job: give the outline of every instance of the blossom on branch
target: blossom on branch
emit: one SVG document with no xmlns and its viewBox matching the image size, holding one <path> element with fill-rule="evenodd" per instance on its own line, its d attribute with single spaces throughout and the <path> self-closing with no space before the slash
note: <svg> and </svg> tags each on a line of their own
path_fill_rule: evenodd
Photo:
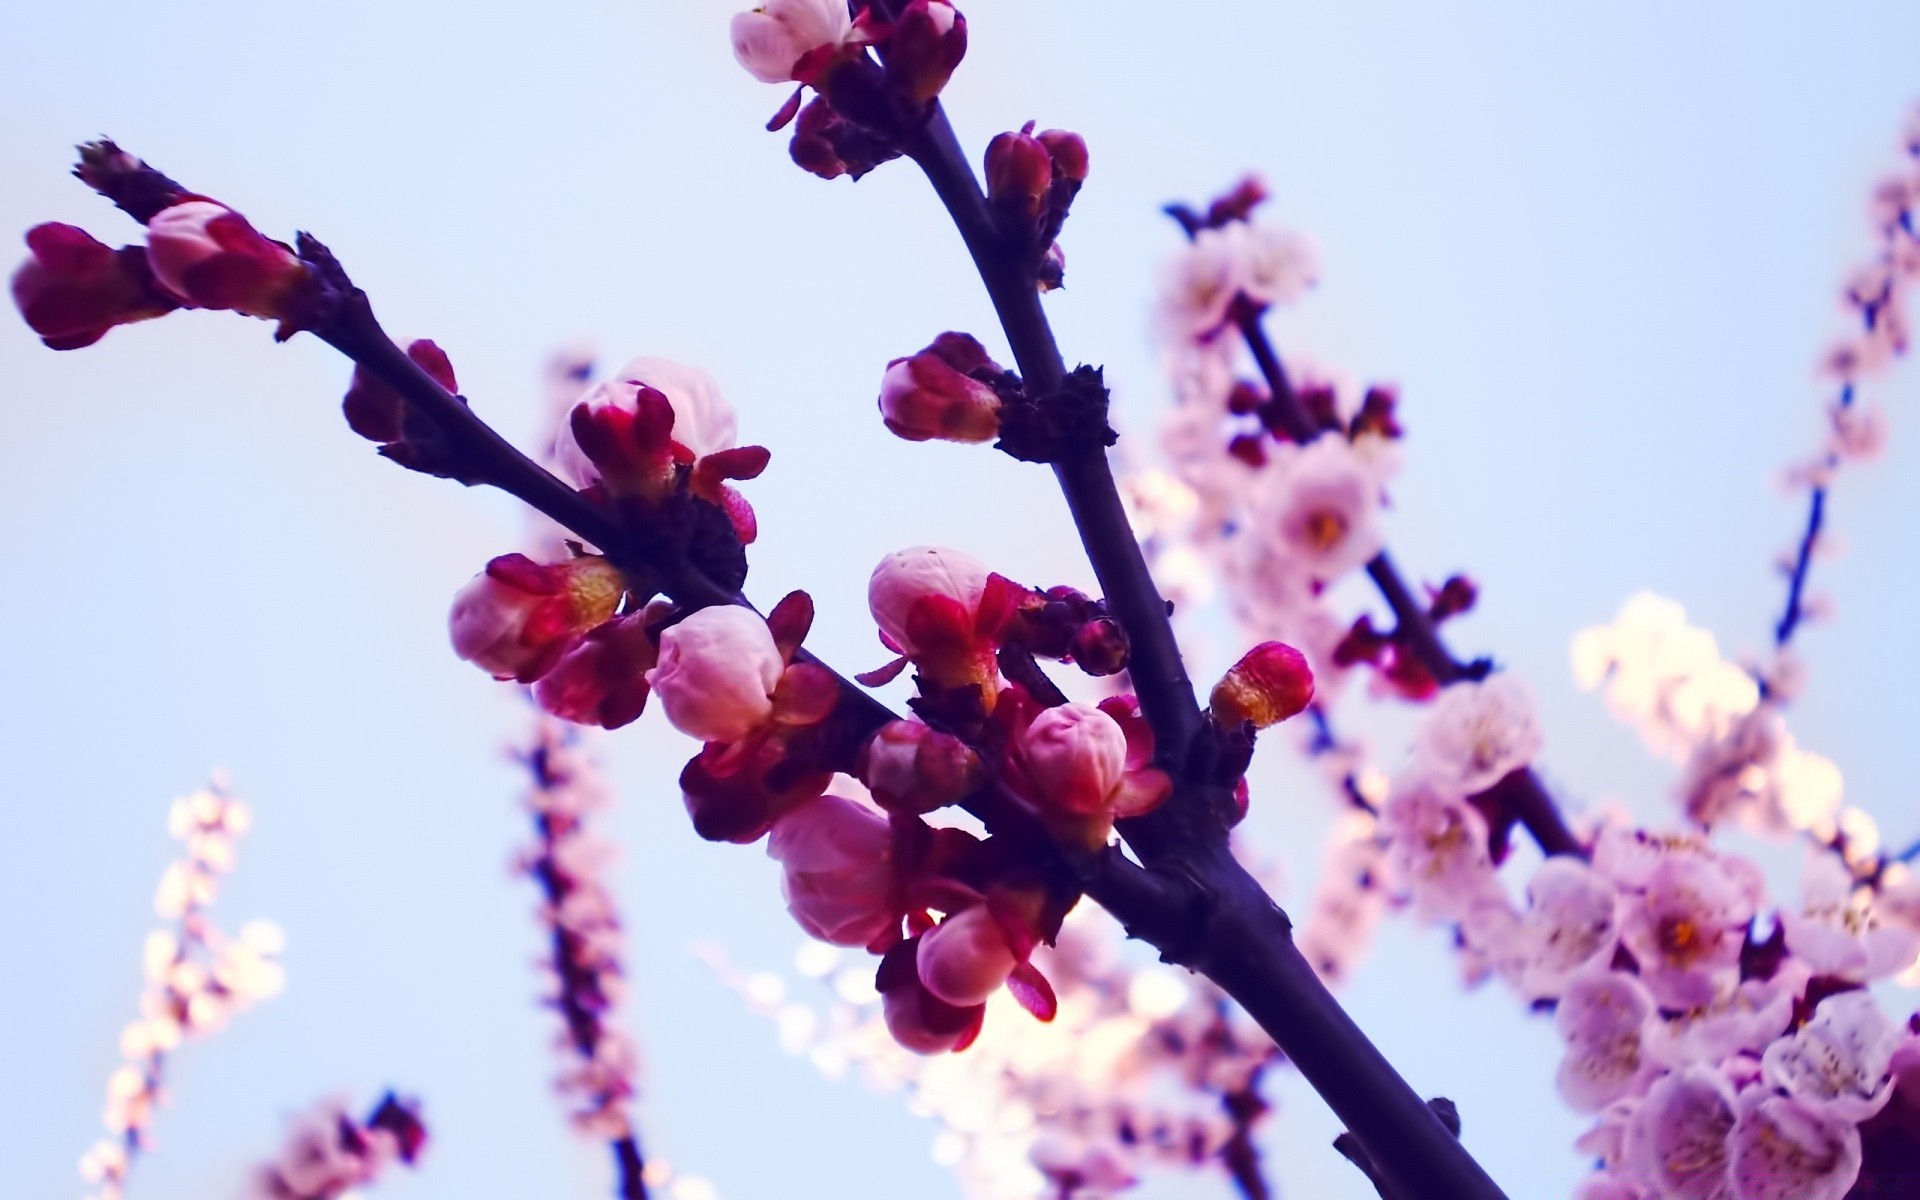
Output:
<svg viewBox="0 0 1920 1200">
<path fill-rule="evenodd" d="M 296 1120 L 278 1157 L 255 1172 L 244 1193 L 245 1200 L 345 1200 L 378 1181 L 392 1164 L 415 1166 L 426 1145 L 427 1132 L 415 1102 L 387 1094 L 364 1120 L 355 1118 L 341 1103 L 326 1101 Z"/>
<path fill-rule="evenodd" d="M 309 278 L 309 270 L 287 245 L 263 237 L 240 213 L 209 199 L 191 199 L 164 209 L 148 221 L 148 256 L 155 278 L 185 303 L 202 308 L 232 310 L 246 315 L 289 322 L 300 316 L 301 290 Z"/>
<path fill-rule="evenodd" d="M 1485 791 L 1513 772 L 1529 766 L 1540 751 L 1543 739 L 1530 690 L 1518 676 L 1503 672 L 1482 681 L 1462 681 L 1446 687 L 1422 717 L 1413 737 L 1413 755 L 1417 770 L 1435 782 L 1464 796 Z"/>
<path fill-rule="evenodd" d="M 159 289 L 145 252 L 138 247 L 110 248 L 75 226 L 50 222 L 34 226 L 24 237 L 31 255 L 11 276 L 11 296 L 26 322 L 50 349 L 77 349 L 95 343 L 112 328 L 161 316 L 178 308 L 178 301 Z"/>
<path fill-rule="evenodd" d="M 502 680 L 535 681 L 553 667 L 578 638 L 613 617 L 627 586 L 619 570 L 604 558 L 587 554 L 559 564 L 541 565 L 518 553 L 497 557 L 457 595 L 448 621 L 455 654 Z"/>
</svg>

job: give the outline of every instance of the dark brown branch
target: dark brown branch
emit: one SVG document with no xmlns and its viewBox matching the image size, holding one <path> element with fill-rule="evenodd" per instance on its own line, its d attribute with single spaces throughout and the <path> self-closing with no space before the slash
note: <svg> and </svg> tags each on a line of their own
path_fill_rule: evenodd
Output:
<svg viewBox="0 0 1920 1200">
<path fill-rule="evenodd" d="M 1262 1169 L 1259 1150 L 1253 1135 L 1256 1121 L 1269 1110 L 1259 1091 L 1262 1069 L 1256 1068 L 1244 1085 L 1223 1096 L 1223 1105 L 1232 1124 L 1233 1132 L 1221 1152 L 1223 1164 L 1245 1200 L 1271 1200 L 1273 1193 Z"/>
<path fill-rule="evenodd" d="M 1150 870 L 1091 881 L 1087 891 L 1137 935 L 1156 945 L 1166 960 L 1202 972 L 1225 990 L 1270 1034 L 1406 1197 L 1424 1200 L 1490 1200 L 1503 1194 L 1343 1011 L 1293 943 L 1290 922 L 1229 852 L 1218 783 L 1188 776 L 1188 753 L 1204 723 L 1169 618 L 1128 521 L 1103 451 L 1091 449 L 1054 468 L 1108 606 L 1127 632 L 1133 649 L 1128 668 L 1144 714 L 1154 729 L 1159 760 L 1174 778 L 1175 794 L 1160 812 L 1127 823 L 1122 833 Z M 1024 252 L 1001 241 L 984 195 L 942 109 L 936 105 L 926 126 L 907 141 L 906 151 L 928 178 L 966 243 L 1030 391 L 1043 394 L 1057 388 L 1065 369 Z"/>
</svg>

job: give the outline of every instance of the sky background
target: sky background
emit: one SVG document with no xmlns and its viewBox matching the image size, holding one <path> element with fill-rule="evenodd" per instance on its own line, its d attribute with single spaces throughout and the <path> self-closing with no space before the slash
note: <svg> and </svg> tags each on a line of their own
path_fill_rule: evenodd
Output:
<svg viewBox="0 0 1920 1200">
<path fill-rule="evenodd" d="M 969 147 L 1031 117 L 1087 135 L 1094 171 L 1068 226 L 1069 288 L 1048 302 L 1068 357 L 1104 363 L 1129 428 L 1145 428 L 1166 401 L 1147 327 L 1155 264 L 1179 242 L 1160 204 L 1210 194 L 1253 167 L 1273 184 L 1272 217 L 1314 233 L 1326 255 L 1321 291 L 1275 323 L 1281 348 L 1401 385 L 1410 440 L 1389 526 L 1400 563 L 1422 578 L 1472 572 L 1485 598 L 1454 634 L 1461 650 L 1493 653 L 1534 683 L 1549 735 L 1542 769 L 1574 809 L 1612 798 L 1659 818 L 1671 772 L 1570 682 L 1567 640 L 1644 587 L 1681 600 L 1733 650 L 1760 645 L 1781 598 L 1770 564 L 1803 519 L 1772 481 L 1817 436 L 1824 399 L 1810 365 L 1838 330 L 1838 282 L 1870 250 L 1862 204 L 1920 87 L 1920 8 L 1909 3 L 1315 4 L 975 0 L 972 51 L 947 99 Z M 507 868 L 525 827 L 504 746 L 525 724 L 514 697 L 447 652 L 443 617 L 454 590 L 521 535 L 513 502 L 391 469 L 337 417 L 347 367 L 311 338 L 276 347 L 264 323 L 196 312 L 117 332 L 87 352 L 51 354 L 15 319 L 0 320 L 0 550 L 10 565 L 1 597 L 0 741 L 8 853 L 0 890 L 8 985 L 0 993 L 0 1159 L 16 1196 L 69 1196 L 134 999 L 170 801 L 224 764 L 258 817 L 217 913 L 231 925 L 264 915 L 288 930 L 289 991 L 176 1057 L 159 1153 L 137 1168 L 139 1200 L 219 1200 L 278 1141 L 284 1117 L 331 1093 L 364 1105 L 389 1084 L 424 1096 L 436 1141 L 425 1171 L 381 1189 L 394 1200 L 606 1194 L 605 1156 L 569 1137 L 548 1094 L 554 1019 L 535 1007 L 533 889 Z M 736 68 L 725 45 L 729 5 L 707 0 L 158 5 L 10 4 L 0 15 L 0 232 L 58 218 L 128 241 L 132 225 L 67 176 L 72 142 L 104 132 L 278 236 L 309 228 L 334 248 L 396 334 L 437 338 L 478 410 L 523 441 L 538 425 L 537 371 L 556 343 L 589 336 L 613 364 L 646 352 L 706 365 L 775 460 L 749 491 L 763 522 L 748 590 L 763 603 L 805 586 L 821 608 L 812 647 L 853 670 L 879 662 L 863 586 L 882 553 L 926 541 L 967 548 L 1023 581 L 1090 582 L 1048 474 L 983 450 L 896 442 L 871 411 L 883 363 L 954 327 L 1002 345 L 962 250 L 918 173 L 900 163 L 854 186 L 802 176 L 762 124 L 784 97 Z M 785 966 L 798 942 L 763 853 L 697 842 L 671 782 L 691 747 L 654 716 L 603 743 L 622 800 L 606 825 L 625 855 L 613 881 L 631 922 L 649 1149 L 712 1179 L 726 1198 L 956 1194 L 927 1152 L 935 1131 L 890 1098 L 819 1080 L 688 953 L 710 940 L 747 966 Z M 1852 552 L 1820 570 L 1840 619 L 1804 637 L 1814 676 L 1794 725 L 1899 842 L 1918 832 L 1907 689 L 1920 663 L 1912 516 L 1920 507 L 1911 372 L 1885 391 L 1896 433 L 1888 462 L 1847 478 L 1833 514 Z M 1420 1090 L 1459 1101 L 1471 1147 L 1515 1197 L 1565 1195 L 1581 1170 L 1553 1084 L 1557 1039 L 1502 992 L 1461 993 L 1442 935 L 1394 920 L 1350 995 L 1352 1011 Z M 1325 1147 L 1338 1127 L 1297 1080 L 1281 1077 L 1266 1146 L 1285 1195 L 1357 1199 L 1364 1182 Z M 1308 894 L 1329 804 L 1276 738 L 1254 774 L 1255 835 L 1291 860 L 1293 900 Z M 1352 717 L 1398 762 L 1406 714 Z M 1226 1195 L 1224 1180 L 1182 1178 L 1156 1195 Z M 1194 673 L 1208 679 L 1235 647 L 1216 645 Z"/>
</svg>

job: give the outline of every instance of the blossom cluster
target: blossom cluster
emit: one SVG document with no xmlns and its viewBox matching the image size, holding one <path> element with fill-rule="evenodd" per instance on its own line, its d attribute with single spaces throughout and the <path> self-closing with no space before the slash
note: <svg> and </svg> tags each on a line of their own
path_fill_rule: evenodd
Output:
<svg viewBox="0 0 1920 1200">
<path fill-rule="evenodd" d="M 907 1090 L 911 1109 L 939 1122 L 931 1154 L 955 1170 L 967 1194 L 982 1197 L 1112 1197 L 1155 1169 L 1220 1169 L 1226 1148 L 1264 1112 L 1241 1107 L 1257 1090 L 1261 1073 L 1279 1058 L 1273 1044 L 1210 985 L 1160 966 L 1141 967 L 1125 961 L 1111 924 L 1084 908 L 1066 919 L 1054 945 L 1035 954 L 1059 994 L 1059 1013 L 1050 1024 L 992 1021 L 966 1055 L 927 1059 L 903 1051 L 887 1031 L 882 1002 L 859 969 L 850 969 L 827 947 L 809 943 L 796 958 L 797 972 L 828 984 L 832 997 L 823 1003 L 807 1002 L 779 973 L 745 973 L 708 950 L 708 961 L 753 1009 L 775 1022 L 783 1049 L 806 1057 L 829 1079 L 855 1072 L 875 1091 Z"/>
<path fill-rule="evenodd" d="M 426 1147 L 427 1131 L 416 1103 L 390 1093 L 383 1097 L 365 1119 L 356 1118 L 342 1103 L 328 1100 L 294 1120 L 279 1155 L 253 1172 L 244 1195 L 246 1200 L 347 1200 L 378 1181 L 395 1163 L 413 1167 Z"/>
<path fill-rule="evenodd" d="M 563 1020 L 562 1048 L 568 1064 L 556 1086 L 569 1103 L 574 1127 L 587 1136 L 613 1143 L 633 1136 L 631 1107 L 636 1085 L 637 1048 L 611 1019 L 625 993 L 622 926 L 612 898 L 601 878 L 612 851 L 585 828 L 589 816 L 607 803 L 607 791 L 575 731 L 548 717 L 539 718 L 529 744 L 520 753 L 533 779 L 523 801 L 534 823 L 534 841 L 522 854 L 518 867 L 538 884 L 543 898 L 538 914 L 551 948 L 543 964 L 552 988 L 546 999 Z"/>
<path fill-rule="evenodd" d="M 284 974 L 276 959 L 285 942 L 277 926 L 256 919 L 231 936 L 215 925 L 209 913 L 223 879 L 235 867 L 235 844 L 251 825 L 251 809 L 228 794 L 224 780 L 218 776 L 208 788 L 175 801 L 168 818 L 169 833 L 184 845 L 185 854 L 164 871 L 155 898 L 155 912 L 166 924 L 149 934 L 143 952 L 145 980 L 139 1016 L 124 1028 L 119 1042 L 124 1062 L 109 1076 L 103 1122 L 109 1135 L 84 1153 L 80 1175 L 95 1188 L 94 1200 L 119 1200 L 133 1158 L 153 1145 L 152 1123 L 165 1098 L 167 1057 L 187 1039 L 217 1033 L 235 1014 L 282 991 Z"/>
</svg>

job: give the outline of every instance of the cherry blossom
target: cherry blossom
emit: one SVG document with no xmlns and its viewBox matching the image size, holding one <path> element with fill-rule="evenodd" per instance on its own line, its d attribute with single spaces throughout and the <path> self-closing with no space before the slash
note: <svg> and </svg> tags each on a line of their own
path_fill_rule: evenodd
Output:
<svg viewBox="0 0 1920 1200">
<path fill-rule="evenodd" d="M 1817 973 L 1864 983 L 1887 978 L 1911 967 L 1920 955 L 1920 931 L 1904 923 L 1889 923 L 1877 912 L 1873 890 L 1861 887 L 1839 857 L 1819 850 L 1810 852 L 1802 882 L 1804 907 L 1802 913 L 1781 913 L 1788 947 Z"/>
<path fill-rule="evenodd" d="M 793 81 L 812 82 L 820 68 L 851 39 L 853 25 L 847 5 L 836 0 L 772 0 L 750 11 L 737 14 L 732 20 L 730 36 L 736 61 L 759 81 L 771 84 Z"/>
<path fill-rule="evenodd" d="M 602 557 L 585 556 L 545 567 L 517 553 L 496 558 L 456 596 L 448 621 L 454 653 L 500 679 L 537 680 L 551 668 L 576 639 L 613 616 L 626 587 L 620 572 Z"/>
<path fill-rule="evenodd" d="M 833 945 L 885 947 L 898 936 L 900 916 L 895 899 L 897 888 L 891 857 L 891 836 L 886 818 L 851 800 L 830 794 L 814 798 L 780 817 L 773 825 L 767 851 L 784 869 L 782 888 L 790 913 L 809 935 Z"/>
<path fill-rule="evenodd" d="M 1465 681 L 1447 686 L 1422 718 L 1414 734 L 1413 751 L 1415 768 L 1439 785 L 1467 795 L 1484 791 L 1512 772 L 1529 765 L 1539 752 L 1543 741 L 1530 689 L 1516 676 L 1502 672 L 1483 681 Z"/>
<path fill-rule="evenodd" d="M 1655 1081 L 1628 1127 L 1624 1156 L 1628 1168 L 1622 1173 L 1631 1178 L 1642 1172 L 1659 1196 L 1676 1200 L 1734 1200 L 1730 1172 L 1733 1149 L 1730 1139 L 1736 1120 L 1734 1091 L 1723 1076 L 1711 1067 L 1690 1067 Z"/>
<path fill-rule="evenodd" d="M 1619 940 L 1616 885 L 1582 862 L 1565 856 L 1549 859 L 1540 866 L 1526 887 L 1530 906 L 1520 920 L 1517 933 L 1523 965 L 1519 988 L 1528 999 L 1559 996 L 1577 974 L 1610 964 Z"/>
<path fill-rule="evenodd" d="M 1411 892 L 1416 908 L 1429 920 L 1460 918 L 1496 884 L 1488 846 L 1486 820 L 1468 804 L 1420 777 L 1409 777 L 1395 782 L 1381 819 L 1395 876 Z"/>
<path fill-rule="evenodd" d="M 1749 1089 L 1739 1095 L 1739 1118 L 1732 1135 L 1732 1187 L 1737 1200 L 1843 1200 L 1859 1176 L 1863 1162 L 1860 1131 L 1852 1122 L 1822 1115 L 1794 1097 L 1768 1094 L 1762 1089 Z"/>
<path fill-rule="evenodd" d="M 734 448 L 737 435 L 737 415 L 710 374 L 699 368 L 656 357 L 639 357 L 630 361 L 610 379 L 594 386 L 576 402 L 591 414 L 609 409 L 632 415 L 640 410 L 642 393 L 650 391 L 664 397 L 671 411 L 671 437 L 694 460 Z M 560 470 L 580 487 L 587 487 L 601 480 L 601 469 L 581 446 L 572 425 L 563 425 L 555 444 L 554 458 Z"/>
<path fill-rule="evenodd" d="M 1263 494 L 1256 500 L 1250 537 L 1288 569 L 1321 583 L 1330 583 L 1377 554 L 1383 540 L 1374 518 L 1380 501 L 1377 475 L 1343 437 L 1320 437 L 1304 448 L 1289 448 L 1274 457 Z"/>
<path fill-rule="evenodd" d="M 1762 892 L 1756 870 L 1744 861 L 1678 848 L 1663 854 L 1641 881 L 1621 879 L 1623 885 L 1635 889 L 1626 895 L 1621 931 L 1623 941 L 1639 963 L 1642 980 L 1664 1007 L 1689 1008 L 1709 1004 L 1737 983 L 1740 952 Z"/>
<path fill-rule="evenodd" d="M 1822 1000 L 1805 1026 L 1768 1047 L 1761 1060 L 1767 1083 L 1792 1095 L 1809 1111 L 1838 1120 L 1857 1123 L 1874 1115 L 1886 1104 L 1891 1092 L 1891 1063 L 1905 1035 L 1868 992 L 1851 990 Z"/>
<path fill-rule="evenodd" d="M 1560 1093 L 1577 1112 L 1598 1112 L 1617 1101 L 1640 1094 L 1661 1070 L 1646 1057 L 1642 1036 L 1646 1021 L 1656 1011 L 1653 997 L 1636 977 L 1620 971 L 1594 970 L 1573 980 L 1563 993 L 1555 1016 L 1557 1026 L 1568 1045 L 1558 1076 Z"/>
</svg>

